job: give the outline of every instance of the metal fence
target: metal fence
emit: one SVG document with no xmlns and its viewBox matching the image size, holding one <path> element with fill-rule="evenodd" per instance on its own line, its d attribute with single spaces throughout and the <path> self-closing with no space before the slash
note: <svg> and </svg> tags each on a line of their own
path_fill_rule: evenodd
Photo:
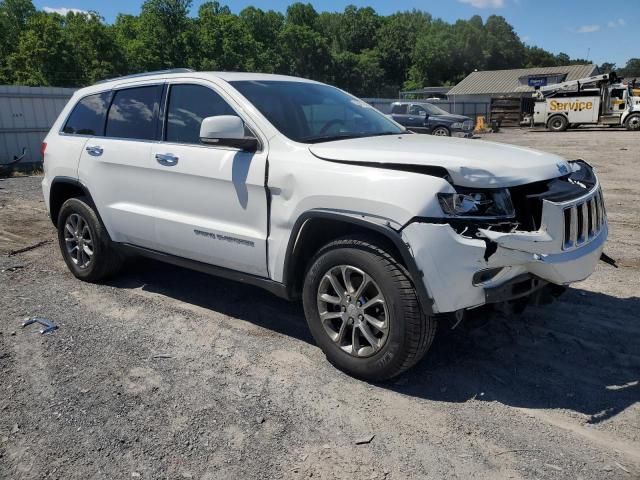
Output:
<svg viewBox="0 0 640 480">
<path fill-rule="evenodd" d="M 70 88 L 45 87 L 6 86 L 0 85 L 0 165 L 11 162 L 13 158 L 20 155 L 24 149 L 25 155 L 19 164 L 40 163 L 40 147 L 41 143 L 57 117 L 75 90 Z"/>
<path fill-rule="evenodd" d="M 419 103 L 431 103 L 450 113 L 468 116 L 475 119 L 478 116 L 484 116 L 487 121 L 490 113 L 490 103 L 486 102 L 458 102 L 446 100 L 440 101 L 415 100 Z M 390 113 L 392 103 L 399 101 L 398 99 L 378 98 L 363 98 L 363 100 L 382 112 L 386 114 Z M 412 101 L 410 100 L 402 100 L 405 101 Z"/>
</svg>

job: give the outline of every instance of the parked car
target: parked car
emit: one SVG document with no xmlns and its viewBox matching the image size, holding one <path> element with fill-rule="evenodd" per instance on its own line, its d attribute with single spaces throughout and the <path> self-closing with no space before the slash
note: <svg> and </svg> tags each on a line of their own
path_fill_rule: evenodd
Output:
<svg viewBox="0 0 640 480">
<path fill-rule="evenodd" d="M 354 376 L 379 382 L 399 374 L 418 362 L 431 345 L 438 320 L 446 316 L 463 317 L 468 310 L 492 303 L 504 310 L 520 310 L 528 302 L 548 301 L 566 285 L 590 276 L 599 258 L 609 231 L 599 181 L 589 164 L 510 145 L 442 139 L 411 133 L 362 101 L 332 86 L 299 78 L 265 74 L 196 72 L 180 70 L 119 78 L 76 91 L 42 143 L 45 175 L 42 184 L 46 206 L 57 231 L 62 256 L 71 272 L 81 280 L 98 283 L 119 271 L 129 254 L 137 254 L 259 286 L 289 300 L 301 299 L 311 334 L 330 362 Z M 249 290 L 245 302 L 255 302 Z"/>
<path fill-rule="evenodd" d="M 439 136 L 452 136 L 469 138 L 473 136 L 474 122 L 471 118 L 464 116 L 449 113 L 433 104 L 429 103 L 409 102 L 394 102 L 391 107 L 391 118 L 408 129 L 417 133 L 424 133 Z"/>
</svg>

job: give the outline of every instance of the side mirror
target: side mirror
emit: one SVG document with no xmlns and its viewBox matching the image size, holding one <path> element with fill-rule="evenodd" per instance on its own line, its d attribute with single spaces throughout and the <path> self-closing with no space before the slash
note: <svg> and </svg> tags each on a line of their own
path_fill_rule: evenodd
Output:
<svg viewBox="0 0 640 480">
<path fill-rule="evenodd" d="M 258 146 L 258 140 L 254 137 L 246 137 L 244 123 L 240 117 L 232 115 L 221 115 L 204 118 L 201 124 L 200 131 L 200 139 L 202 143 L 213 145 L 225 146 L 237 148 L 248 151 L 255 151 Z"/>
</svg>

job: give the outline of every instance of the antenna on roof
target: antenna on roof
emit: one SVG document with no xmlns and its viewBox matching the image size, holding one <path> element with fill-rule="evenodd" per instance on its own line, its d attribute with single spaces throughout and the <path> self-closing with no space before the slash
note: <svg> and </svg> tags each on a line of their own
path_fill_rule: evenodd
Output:
<svg viewBox="0 0 640 480">
<path fill-rule="evenodd" d="M 95 83 L 99 84 L 115 80 L 119 80 L 133 78 L 142 77 L 152 75 L 164 74 L 175 73 L 188 73 L 196 71 L 189 68 L 175 68 L 173 69 L 167 69 L 154 71 L 144 72 L 122 76 L 101 80 Z"/>
</svg>

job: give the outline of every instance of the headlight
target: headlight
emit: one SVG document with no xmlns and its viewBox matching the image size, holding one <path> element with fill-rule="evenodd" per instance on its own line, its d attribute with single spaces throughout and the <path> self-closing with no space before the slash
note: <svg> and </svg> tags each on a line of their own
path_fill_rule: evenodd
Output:
<svg viewBox="0 0 640 480">
<path fill-rule="evenodd" d="M 451 128 L 456 129 L 462 129 L 463 125 L 462 122 L 455 122 L 451 124 Z"/>
<path fill-rule="evenodd" d="M 515 213 L 508 189 L 499 189 L 501 190 L 479 191 L 461 191 L 457 193 L 438 193 L 438 199 L 442 209 L 446 215 L 467 218 L 500 218 L 513 217 Z"/>
</svg>

